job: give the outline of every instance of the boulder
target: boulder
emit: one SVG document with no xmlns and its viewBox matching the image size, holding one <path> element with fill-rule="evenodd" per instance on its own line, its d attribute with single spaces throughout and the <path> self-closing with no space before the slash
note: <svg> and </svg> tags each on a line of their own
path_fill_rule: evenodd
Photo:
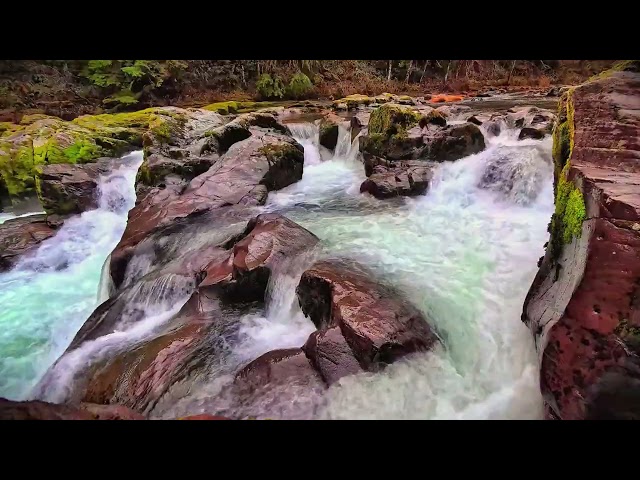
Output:
<svg viewBox="0 0 640 480">
<path fill-rule="evenodd" d="M 319 330 L 323 330 L 338 327 L 358 362 L 366 370 L 375 370 L 407 354 L 430 349 L 438 340 L 425 318 L 417 309 L 392 290 L 374 281 L 371 275 L 356 264 L 333 261 L 323 261 L 317 263 L 304 272 L 296 291 L 302 311 L 311 319 Z"/>
<path fill-rule="evenodd" d="M 261 419 L 310 419 L 314 414 L 318 400 L 327 388 L 320 374 L 316 371 L 303 351 L 298 348 L 270 351 L 251 362 L 236 375 L 234 382 L 221 392 L 209 408 L 217 414 L 236 419 L 254 418 Z"/>
<path fill-rule="evenodd" d="M 540 362 L 541 386 L 549 418 L 582 419 L 619 408 L 621 416 L 627 416 L 630 401 L 638 395 L 638 384 L 625 369 L 639 352 L 640 311 L 638 282 L 640 272 L 640 73 L 626 71 L 613 71 L 564 93 L 559 105 L 558 124 L 554 131 L 554 146 L 556 209 L 550 224 L 550 239 L 538 272 L 525 301 L 522 318 L 534 335 Z M 623 391 L 610 395 L 615 385 L 622 385 Z"/>
<path fill-rule="evenodd" d="M 322 118 L 319 124 L 319 144 L 330 150 L 335 150 L 338 141 L 339 129 L 339 125 L 344 124 L 346 128 L 347 120 L 344 119 L 334 114 L 328 114 Z"/>
<path fill-rule="evenodd" d="M 98 184 L 100 176 L 107 174 L 117 165 L 118 160 L 110 159 L 102 159 L 97 162 L 77 165 L 71 164 L 55 164 L 45 165 L 38 175 L 40 183 L 39 197 L 44 208 L 49 214 L 78 214 L 98 207 Z"/>
<path fill-rule="evenodd" d="M 158 255 L 156 268 L 135 281 L 98 307 L 77 334 L 67 351 L 46 374 L 39 387 L 39 392 L 53 391 L 58 373 L 73 367 L 74 355 L 85 347 L 91 349 L 91 340 L 101 339 L 117 330 L 128 330 L 145 317 L 144 306 L 152 295 L 154 300 L 170 306 L 187 298 L 182 308 L 151 333 L 136 341 L 102 355 L 91 354 L 92 361 L 76 372 L 73 388 L 64 391 L 59 401 L 123 405 L 143 414 L 150 414 L 175 385 L 189 385 L 215 365 L 224 364 L 229 353 L 228 339 L 237 336 L 238 315 L 249 312 L 257 304 L 263 304 L 270 276 L 286 259 L 291 259 L 313 248 L 319 240 L 312 233 L 277 214 L 262 214 L 250 221 L 245 228 L 229 238 L 220 236 L 217 244 L 198 245 L 197 235 L 219 229 L 224 224 L 204 215 L 190 218 L 199 228 L 182 228 L 172 233 L 166 231 L 153 234 L 148 240 L 154 245 L 164 244 L 168 251 L 169 261 Z M 215 237 L 208 233 L 205 238 L 211 242 Z"/>
<path fill-rule="evenodd" d="M 427 133 L 424 137 L 424 141 L 425 147 L 420 154 L 420 158 L 432 160 L 440 162 L 457 160 L 464 157 L 481 152 L 485 147 L 485 143 L 483 134 L 477 126 L 471 123 L 456 125 L 449 125 L 434 132 Z"/>
<path fill-rule="evenodd" d="M 250 130 L 251 136 L 232 145 L 208 171 L 192 179 L 185 188 L 179 184 L 153 188 L 144 195 L 130 212 L 128 223 L 122 238 L 111 257 L 111 276 L 117 288 L 121 283 L 128 263 L 136 245 L 156 230 L 167 226 L 178 220 L 224 207 L 235 206 L 251 207 L 264 204 L 269 191 L 284 188 L 302 177 L 304 158 L 303 147 L 289 136 L 278 132 L 273 129 L 251 126 Z"/>
<path fill-rule="evenodd" d="M 342 377 L 357 374 L 364 371 L 360 365 L 349 345 L 338 327 L 335 327 L 324 330 L 319 330 L 311 334 L 304 346 L 303 350 L 313 366 L 320 374 L 327 385 L 331 385 L 336 382 Z"/>
<path fill-rule="evenodd" d="M 391 163 L 390 166 L 378 165 L 374 166 L 368 178 L 361 184 L 360 191 L 369 193 L 378 199 L 382 199 L 400 196 L 415 196 L 424 194 L 428 190 L 429 184 L 433 175 L 433 166 L 427 162 L 421 161 L 400 161 Z"/>
<path fill-rule="evenodd" d="M 518 138 L 519 140 L 528 139 L 533 139 L 538 140 L 544 138 L 545 132 L 541 130 L 535 128 L 529 127 L 523 127 L 520 132 Z"/>
<path fill-rule="evenodd" d="M 0 272 L 8 270 L 17 264 L 20 258 L 35 250 L 41 242 L 55 235 L 56 231 L 60 224 L 54 225 L 47 222 L 46 215 L 41 214 L 7 220 L 0 225 Z"/>
</svg>

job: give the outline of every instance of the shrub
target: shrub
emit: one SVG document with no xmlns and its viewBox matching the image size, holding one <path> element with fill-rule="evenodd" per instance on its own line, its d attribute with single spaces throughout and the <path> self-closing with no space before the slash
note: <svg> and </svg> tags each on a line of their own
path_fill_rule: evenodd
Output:
<svg viewBox="0 0 640 480">
<path fill-rule="evenodd" d="M 276 76 L 274 78 L 269 74 L 266 73 L 261 75 L 256 84 L 257 91 L 261 98 L 266 100 L 271 99 L 279 99 L 283 98 L 285 91 L 284 85 L 280 77 Z"/>
<path fill-rule="evenodd" d="M 297 72 L 291 79 L 287 87 L 286 92 L 287 96 L 291 98 L 297 99 L 306 98 L 313 89 L 313 85 L 311 81 L 308 76 L 301 72 Z"/>
</svg>

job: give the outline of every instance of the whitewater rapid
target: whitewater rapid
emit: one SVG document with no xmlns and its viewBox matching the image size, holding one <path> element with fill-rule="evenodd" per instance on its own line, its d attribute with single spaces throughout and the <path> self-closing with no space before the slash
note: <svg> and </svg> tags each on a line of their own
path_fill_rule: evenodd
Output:
<svg viewBox="0 0 640 480">
<path fill-rule="evenodd" d="M 142 151 L 122 156 L 121 166 L 99 179 L 99 207 L 67 220 L 55 236 L 43 242 L 34 253 L 21 259 L 13 270 L 0 274 L 0 305 L 2 309 L 0 317 L 0 396 L 15 400 L 28 398 L 31 390 L 43 374 L 65 350 L 79 329 L 98 304 L 98 289 L 103 263 L 120 239 L 126 225 L 128 211 L 135 203 L 134 182 L 137 170 L 142 161 Z"/>
<path fill-rule="evenodd" d="M 517 141 L 518 129 L 503 129 L 498 137 L 487 136 L 487 148 L 479 154 L 438 166 L 426 196 L 380 200 L 358 191 L 365 176 L 356 138 L 352 142 L 350 130 L 341 127 L 335 153 L 319 146 L 316 124 L 289 124 L 294 137 L 304 146 L 305 165 L 302 180 L 278 192 L 271 192 L 262 211 L 281 213 L 321 238 L 321 249 L 278 265 L 269 282 L 264 308 L 221 322 L 221 341 L 225 345 L 218 364 L 192 386 L 172 388 L 151 413 L 151 418 L 174 418 L 188 414 L 211 413 L 219 393 L 241 366 L 270 350 L 301 346 L 315 327 L 301 312 L 294 291 L 304 269 L 321 257 L 347 257 L 357 260 L 377 274 L 377 280 L 394 286 L 424 313 L 444 343 L 429 353 L 411 355 L 376 374 L 362 374 L 343 378 L 321 398 L 300 398 L 301 410 L 283 414 L 283 418 L 354 419 L 535 419 L 543 417 L 537 363 L 531 334 L 520 320 L 522 305 L 548 238 L 547 225 L 553 210 L 551 139 Z M 0 329 L 0 395 L 15 399 L 26 398 L 38 380 L 64 350 L 93 309 L 110 295 L 108 282 L 100 282 L 101 268 L 124 232 L 128 210 L 135 204 L 134 177 L 142 155 L 136 152 L 123 167 L 103 180 L 100 208 L 67 221 L 57 236 L 43 243 L 33 257 L 24 259 L 13 271 L 0 275 Z M 176 313 L 186 297 L 152 305 L 144 320 L 92 342 L 64 357 L 56 367 L 54 387 L 36 397 L 51 401 L 65 401 L 80 367 L 145 339 Z M 279 418 L 270 410 L 255 413 L 262 418 Z M 105 200 L 112 194 L 122 200 L 116 203 Z M 214 242 L 208 231 L 201 238 Z M 165 279 L 152 280 L 162 286 Z"/>
<path fill-rule="evenodd" d="M 542 417 L 542 401 L 539 390 L 537 361 L 530 333 L 520 320 L 522 306 L 548 239 L 547 226 L 553 210 L 551 139 L 517 141 L 518 130 L 504 130 L 500 136 L 487 138 L 487 148 L 482 152 L 454 162 L 445 162 L 438 167 L 429 191 L 425 196 L 391 201 L 381 201 L 359 193 L 359 185 L 365 179 L 362 163 L 357 160 L 355 147 L 346 155 L 306 166 L 302 181 L 269 196 L 267 208 L 284 214 L 320 237 L 328 255 L 354 258 L 378 273 L 378 279 L 399 289 L 428 317 L 443 340 L 444 346 L 425 354 L 418 354 L 389 366 L 383 373 L 358 375 L 344 378 L 330 389 L 317 414 L 318 418 L 351 419 L 534 419 Z M 504 189 L 506 182 L 501 178 L 489 188 L 483 188 L 482 180 L 487 168 L 502 158 L 508 159 L 507 173 L 516 172 L 512 190 Z M 306 158 L 316 158 L 307 149 L 317 149 L 317 144 L 302 137 Z M 269 330 L 265 327 L 260 338 L 269 338 Z"/>
</svg>

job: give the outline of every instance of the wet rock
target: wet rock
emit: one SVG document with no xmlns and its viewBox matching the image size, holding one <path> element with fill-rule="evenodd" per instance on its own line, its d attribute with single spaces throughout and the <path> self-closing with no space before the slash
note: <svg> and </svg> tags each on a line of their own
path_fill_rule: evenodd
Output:
<svg viewBox="0 0 640 480">
<path fill-rule="evenodd" d="M 380 199 L 389 198 L 399 196 L 415 196 L 424 194 L 428 189 L 433 173 L 433 166 L 423 161 L 401 161 L 399 162 L 394 162 L 389 166 L 377 165 L 373 167 L 371 172 L 367 179 L 361 184 L 360 191 L 367 192 Z"/>
<path fill-rule="evenodd" d="M 177 220 L 196 215 L 201 215 L 211 210 L 237 205 L 247 207 L 261 205 L 265 202 L 269 191 L 280 189 L 293 183 L 301 178 L 304 160 L 303 147 L 290 137 L 269 129 L 251 127 L 251 136 L 232 145 L 208 171 L 196 177 L 184 188 L 155 188 L 145 195 L 130 212 L 127 227 L 120 242 L 111 256 L 111 275 L 116 287 L 120 285 L 133 249 L 137 244 L 156 230 L 169 225 Z"/>
<path fill-rule="evenodd" d="M 0 225 L 0 272 L 8 270 L 15 266 L 19 259 L 24 256 L 35 250 L 41 242 L 55 235 L 58 227 L 50 225 L 46 220 L 46 215 L 41 214 L 8 220 Z"/>
<path fill-rule="evenodd" d="M 333 384 L 343 377 L 359 373 L 364 371 L 360 365 L 353 352 L 338 327 L 334 327 L 326 330 L 317 331 L 311 334 L 304 346 L 302 348 L 314 367 L 321 375 L 324 381 L 329 385 Z"/>
<path fill-rule="evenodd" d="M 525 127 L 521 129 L 518 138 L 519 140 L 528 139 L 536 139 L 536 140 L 544 138 L 545 134 L 544 131 L 529 127 Z"/>
<path fill-rule="evenodd" d="M 67 369 L 67 359 L 73 363 L 74 355 L 87 355 L 93 340 L 104 338 L 117 330 L 129 330 L 146 317 L 145 300 L 152 297 L 167 309 L 186 300 L 181 309 L 148 335 L 122 348 L 103 355 L 92 355 L 93 360 L 76 375 L 73 387 L 61 400 L 66 401 L 124 405 L 143 414 L 149 414 L 174 385 L 189 385 L 211 369 L 219 369 L 229 354 L 229 344 L 237 338 L 238 318 L 263 303 L 271 274 L 285 262 L 313 248 L 319 240 L 312 233 L 278 214 L 262 214 L 253 219 L 241 230 L 231 237 L 221 236 L 216 244 L 211 233 L 223 228 L 224 222 L 204 216 L 190 219 L 198 228 L 182 226 L 174 232 L 159 232 L 149 239 L 150 243 L 173 245 L 167 253 L 169 261 L 160 257 L 156 268 L 100 305 L 79 331 L 68 350 L 47 373 L 39 389 L 45 393 L 55 385 L 57 368 Z M 197 239 L 200 234 L 210 242 L 202 246 Z M 160 239 L 171 239 L 171 235 L 176 235 L 177 245 Z"/>
<path fill-rule="evenodd" d="M 39 174 L 40 186 L 39 197 L 44 208 L 49 214 L 78 214 L 98 207 L 98 183 L 101 176 L 107 174 L 117 166 L 119 159 L 103 159 L 96 162 L 79 165 L 67 164 L 57 164 L 45 165 Z"/>
<path fill-rule="evenodd" d="M 318 400 L 327 387 L 320 375 L 313 367 L 303 351 L 298 348 L 270 351 L 250 363 L 237 374 L 233 383 L 218 396 L 216 405 L 211 407 L 219 414 L 236 419 L 252 418 L 295 419 L 307 419 L 312 417 Z"/>
<path fill-rule="evenodd" d="M 365 370 L 374 370 L 412 352 L 428 350 L 437 342 L 437 338 L 424 317 L 418 310 L 396 293 L 372 280 L 370 275 L 355 264 L 340 262 L 322 261 L 304 272 L 296 291 L 301 308 L 320 330 L 338 327 L 359 363 Z"/>
<path fill-rule="evenodd" d="M 145 417 L 124 407 L 117 405 L 104 405 L 82 404 L 78 407 L 66 405 L 61 405 L 38 401 L 30 401 L 18 402 L 0 398 L 0 420 L 144 420 Z"/>
<path fill-rule="evenodd" d="M 346 120 L 333 114 L 329 114 L 321 119 L 319 127 L 319 144 L 330 150 L 334 150 L 338 142 L 339 128 L 339 124 L 346 124 Z"/>
<path fill-rule="evenodd" d="M 634 414 L 629 402 L 634 402 L 635 382 L 610 376 L 638 353 L 640 321 L 638 300 L 640 272 L 640 142 L 640 77 L 639 73 L 615 71 L 566 93 L 561 100 L 558 124 L 554 134 L 554 158 L 556 172 L 556 211 L 550 223 L 551 236 L 543 262 L 525 301 L 522 318 L 534 334 L 541 367 L 541 388 L 550 417 L 564 419 L 581 419 L 591 416 L 600 417 L 618 409 L 619 418 Z"/>
<path fill-rule="evenodd" d="M 420 155 L 421 158 L 442 162 L 443 161 L 453 161 L 482 151 L 485 147 L 484 137 L 478 127 L 471 123 L 467 123 L 459 125 L 450 125 L 434 132 L 427 133 L 424 140 L 425 146 Z"/>
</svg>

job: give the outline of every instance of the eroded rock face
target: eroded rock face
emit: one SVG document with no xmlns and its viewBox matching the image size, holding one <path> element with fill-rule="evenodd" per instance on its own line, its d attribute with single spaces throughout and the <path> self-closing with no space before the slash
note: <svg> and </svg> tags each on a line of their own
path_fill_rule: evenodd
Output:
<svg viewBox="0 0 640 480">
<path fill-rule="evenodd" d="M 370 275 L 358 268 L 356 264 L 324 261 L 315 264 L 311 269 L 305 271 L 296 290 L 301 308 L 320 330 L 338 327 L 358 362 L 365 369 L 374 370 L 412 352 L 428 350 L 437 342 L 437 337 L 421 313 L 396 293 L 372 280 Z"/>
<path fill-rule="evenodd" d="M 96 162 L 81 165 L 67 164 L 57 164 L 45 165 L 39 175 L 40 185 L 39 197 L 44 208 L 49 214 L 78 214 L 98 207 L 98 184 L 100 176 L 107 174 L 117 165 L 118 159 L 103 159 Z"/>
<path fill-rule="evenodd" d="M 398 162 L 387 162 L 387 166 L 381 162 L 372 167 L 367 179 L 361 184 L 360 191 L 370 193 L 375 197 L 381 199 L 390 198 L 400 196 L 418 196 L 426 193 L 433 175 L 433 165 L 423 161 L 402 161 Z"/>
<path fill-rule="evenodd" d="M 11 269 L 18 261 L 23 256 L 34 250 L 42 242 L 55 234 L 59 225 L 51 224 L 47 222 L 46 215 L 42 214 L 7 220 L 0 227 L 0 272 Z"/>
<path fill-rule="evenodd" d="M 237 332 L 239 317 L 263 303 L 270 276 L 285 258 L 291 258 L 313 248 L 319 240 L 313 234 L 282 216 L 274 214 L 262 214 L 252 220 L 233 235 L 219 237 L 218 244 L 199 246 L 198 235 L 221 226 L 204 216 L 191 219 L 199 228 L 183 228 L 174 233 L 180 241 L 174 245 L 168 232 L 158 232 L 156 245 L 165 237 L 170 261 L 164 260 L 164 252 L 155 258 L 157 268 L 137 280 L 101 305 L 85 323 L 67 351 L 48 373 L 41 383 L 41 391 L 49 389 L 56 378 L 56 368 L 66 369 L 65 361 L 74 362 L 74 355 L 88 356 L 94 360 L 85 369 L 77 374 L 71 391 L 57 401 L 88 402 L 102 404 L 120 404 L 147 415 L 175 384 L 188 385 L 210 371 L 234 367 L 233 362 L 227 360 Z M 151 296 L 163 306 L 162 294 L 167 297 L 162 310 L 170 309 L 173 299 L 187 299 L 179 311 L 165 320 L 157 329 L 138 340 L 102 354 L 89 341 L 103 339 L 115 331 L 129 330 L 148 316 L 144 300 Z"/>
<path fill-rule="evenodd" d="M 640 304 L 640 155 L 640 75 L 635 72 L 616 72 L 571 90 L 561 98 L 558 125 L 554 133 L 554 160 L 556 164 L 556 211 L 551 223 L 551 236 L 546 254 L 526 300 L 522 318 L 535 335 L 541 370 L 541 386 L 549 417 L 563 419 L 607 417 L 619 402 L 628 413 L 630 400 L 638 395 L 638 386 L 628 369 L 629 361 L 639 352 Z M 624 385 L 617 395 L 611 395 L 612 385 Z"/>
<path fill-rule="evenodd" d="M 127 265 L 137 244 L 157 230 L 172 224 L 178 220 L 225 207 L 239 206 L 248 207 L 262 205 L 266 200 L 268 191 L 282 188 L 302 178 L 304 158 L 303 147 L 290 137 L 278 131 L 287 127 L 269 128 L 248 126 L 250 137 L 232 144 L 206 172 L 194 178 L 185 186 L 179 183 L 168 183 L 150 189 L 140 200 L 130 212 L 126 230 L 111 259 L 111 275 L 116 287 L 122 283 Z M 262 125 L 276 123 L 274 117 L 264 114 L 250 114 L 252 122 Z M 239 129 L 247 125 L 241 116 L 236 119 Z"/>
</svg>

